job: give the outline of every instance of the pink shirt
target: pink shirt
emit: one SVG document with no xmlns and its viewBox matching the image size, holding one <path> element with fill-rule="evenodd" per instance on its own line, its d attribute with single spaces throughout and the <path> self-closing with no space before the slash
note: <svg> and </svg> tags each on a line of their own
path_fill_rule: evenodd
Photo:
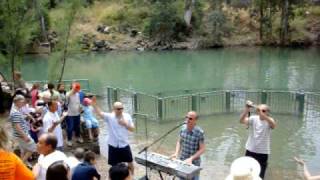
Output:
<svg viewBox="0 0 320 180">
<path fill-rule="evenodd" d="M 35 89 L 31 91 L 31 101 L 32 107 L 35 107 L 35 104 L 37 100 L 38 93 L 38 89 Z"/>
</svg>

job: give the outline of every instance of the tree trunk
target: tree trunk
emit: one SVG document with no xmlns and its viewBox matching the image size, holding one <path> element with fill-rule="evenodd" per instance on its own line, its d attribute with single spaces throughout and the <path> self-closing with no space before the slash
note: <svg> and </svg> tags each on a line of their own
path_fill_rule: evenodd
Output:
<svg viewBox="0 0 320 180">
<path fill-rule="evenodd" d="M 48 42 L 47 34 L 46 30 L 44 17 L 41 12 L 39 3 L 38 1 L 40 0 L 34 0 L 34 6 L 37 12 L 37 15 L 39 19 L 41 30 L 42 37 L 42 41 L 47 42 Z"/>
<path fill-rule="evenodd" d="M 195 3 L 196 0 L 185 0 L 185 9 L 184 18 L 185 22 L 188 27 L 191 27 L 191 23 L 192 13 Z"/>
<path fill-rule="evenodd" d="M 282 8 L 281 17 L 281 23 L 280 28 L 281 26 L 280 33 L 280 44 L 282 45 L 286 45 L 288 43 L 289 37 L 289 5 L 289 0 L 283 0 L 281 10 Z"/>
<path fill-rule="evenodd" d="M 263 41 L 263 34 L 264 30 L 263 32 L 264 24 L 264 17 L 263 6 L 263 2 L 260 1 L 259 9 L 260 17 L 260 22 L 259 35 L 260 41 Z"/>
</svg>

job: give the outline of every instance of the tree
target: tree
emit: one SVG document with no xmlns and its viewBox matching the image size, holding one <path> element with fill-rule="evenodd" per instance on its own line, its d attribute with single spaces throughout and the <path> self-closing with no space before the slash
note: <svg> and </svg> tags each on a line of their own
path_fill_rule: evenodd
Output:
<svg viewBox="0 0 320 180">
<path fill-rule="evenodd" d="M 175 0 L 158 0 L 153 3 L 153 6 L 154 12 L 152 15 L 149 19 L 144 29 L 144 31 L 150 38 L 154 40 L 160 45 L 165 45 L 168 43 L 172 42 L 174 40 L 179 39 L 179 34 L 181 33 L 185 33 L 186 29 L 186 26 L 182 19 L 178 15 L 177 9 L 174 5 Z"/>
<path fill-rule="evenodd" d="M 57 33 L 60 40 L 58 42 L 55 46 L 51 55 L 50 54 L 49 69 L 49 75 L 48 79 L 52 82 L 56 81 L 61 82 L 63 78 L 65 70 L 66 63 L 67 57 L 68 59 L 70 49 L 69 48 L 70 40 L 70 36 L 72 28 L 73 23 L 78 13 L 81 9 L 82 5 L 81 0 L 67 0 L 69 1 L 65 1 L 62 5 L 64 8 L 64 14 L 63 19 L 60 19 L 56 22 L 51 22 L 56 24 L 53 25 Z M 74 47 L 72 48 L 76 48 L 78 47 Z"/>
<path fill-rule="evenodd" d="M 31 40 L 37 28 L 36 19 L 35 15 L 34 8 L 31 3 L 27 0 L 0 0 L 0 23 L 1 25 L 0 30 L 1 34 L 0 39 L 1 44 L 3 44 L 3 48 L 1 51 L 1 56 L 6 63 L 10 63 L 12 78 L 12 80 L 14 76 L 14 72 L 17 67 L 18 62 L 22 61 L 24 53 L 26 46 Z"/>
<path fill-rule="evenodd" d="M 216 47 L 222 46 L 223 42 L 222 43 L 222 38 L 224 34 L 227 30 L 226 24 L 227 20 L 224 14 L 221 9 L 222 9 L 222 1 L 220 0 L 211 0 L 210 3 L 209 13 L 208 16 L 207 20 L 208 28 L 210 32 L 211 36 L 211 45 L 209 46 Z"/>
<path fill-rule="evenodd" d="M 186 23 L 187 26 L 190 27 L 191 27 L 191 22 L 192 14 L 196 1 L 197 0 L 185 0 L 185 10 L 184 19 Z"/>
<path fill-rule="evenodd" d="M 280 44 L 282 45 L 286 45 L 288 43 L 289 39 L 289 0 L 282 0 L 281 7 L 281 15 L 280 32 Z"/>
</svg>

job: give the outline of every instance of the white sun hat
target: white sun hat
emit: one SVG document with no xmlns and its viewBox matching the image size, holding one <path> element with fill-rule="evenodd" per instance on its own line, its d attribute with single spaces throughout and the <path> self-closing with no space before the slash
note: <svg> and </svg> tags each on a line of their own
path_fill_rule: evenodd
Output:
<svg viewBox="0 0 320 180">
<path fill-rule="evenodd" d="M 232 164 L 230 169 L 230 173 L 225 180 L 261 180 L 261 178 L 259 176 L 261 168 L 260 169 L 260 164 L 254 159 L 250 157 L 244 156 L 246 157 L 241 157 L 234 160 Z"/>
</svg>

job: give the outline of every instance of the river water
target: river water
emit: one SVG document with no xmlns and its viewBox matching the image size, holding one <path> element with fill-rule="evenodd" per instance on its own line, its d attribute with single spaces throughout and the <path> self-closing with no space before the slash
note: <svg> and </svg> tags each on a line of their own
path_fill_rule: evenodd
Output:
<svg viewBox="0 0 320 180">
<path fill-rule="evenodd" d="M 160 92 L 170 92 L 182 90 L 207 89 L 256 89 L 320 91 L 320 84 L 316 78 L 320 77 L 320 49 L 288 49 L 266 48 L 229 48 L 214 50 L 154 52 L 114 52 L 103 54 L 77 54 L 68 59 L 64 79 L 89 79 L 93 92 L 103 92 L 103 86 L 107 85 L 130 89 L 153 94 Z M 266 179 L 301 179 L 302 168 L 293 161 L 293 156 L 299 156 L 305 159 L 312 174 L 320 174 L 320 116 L 317 108 L 300 116 L 288 116 L 273 114 L 278 124 L 277 128 L 272 132 L 272 153 L 269 159 L 269 165 Z M 239 114 L 229 114 L 200 118 L 198 124 L 205 130 L 205 141 L 207 150 L 203 156 L 203 169 L 201 173 L 202 179 L 224 179 L 228 174 L 230 165 L 234 159 L 244 154 L 244 148 L 248 133 L 245 127 L 239 124 Z M 138 119 L 138 131 L 131 138 L 133 149 L 135 153 L 145 145 L 175 126 L 178 122 L 173 122 L 161 124 L 153 122 L 147 122 L 148 137 L 145 133 L 145 124 L 143 119 Z M 25 80 L 43 80 L 48 78 L 48 62 L 46 56 L 28 56 L 22 65 L 22 72 Z M 178 131 L 175 131 L 162 141 L 154 146 L 151 150 L 168 155 L 174 152 Z M 8 74 L 7 66 L 1 66 L 0 71 Z M 106 138 L 108 131 L 102 131 L 102 139 Z M 105 139 L 101 144 L 105 153 Z M 106 125 L 101 121 L 103 129 Z"/>
</svg>

